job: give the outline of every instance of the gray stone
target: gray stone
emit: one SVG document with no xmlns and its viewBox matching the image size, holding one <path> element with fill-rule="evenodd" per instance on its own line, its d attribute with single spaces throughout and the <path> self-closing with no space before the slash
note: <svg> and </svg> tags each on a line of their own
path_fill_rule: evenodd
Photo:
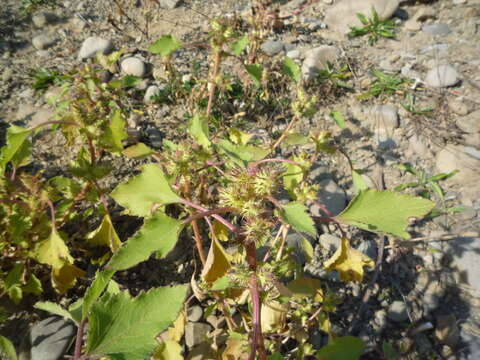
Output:
<svg viewBox="0 0 480 360">
<path fill-rule="evenodd" d="M 55 37 L 49 34 L 41 34 L 36 36 L 32 39 L 32 43 L 34 47 L 38 50 L 43 50 L 54 45 L 57 40 Z"/>
<path fill-rule="evenodd" d="M 465 103 L 460 100 L 452 100 L 448 102 L 449 108 L 451 111 L 458 115 L 464 116 L 468 114 L 469 112 L 469 107 Z"/>
<path fill-rule="evenodd" d="M 310 50 L 305 54 L 305 59 L 302 66 L 302 71 L 303 75 L 307 80 L 311 80 L 315 75 L 317 73 L 318 69 L 322 69 L 326 67 L 328 63 L 335 64 L 337 60 L 340 55 L 340 50 L 337 48 L 332 46 L 322 45 L 324 46 L 317 47 Z"/>
<path fill-rule="evenodd" d="M 375 141 L 383 148 L 388 148 L 396 146 L 396 140 L 393 138 L 395 129 L 399 127 L 398 111 L 395 105 L 388 104 L 384 105 L 375 105 L 364 110 L 366 120 L 370 125 L 375 135 Z"/>
<path fill-rule="evenodd" d="M 390 304 L 390 305 L 387 312 L 387 315 L 389 319 L 395 322 L 403 322 L 407 320 L 408 320 L 408 312 L 407 305 L 402 301 L 395 301 Z"/>
<path fill-rule="evenodd" d="M 480 337 L 476 334 L 471 333 L 464 328 L 462 328 L 460 334 L 462 341 L 466 344 L 466 348 L 465 354 L 467 354 L 460 359 L 464 360 L 476 360 L 480 359 Z"/>
<path fill-rule="evenodd" d="M 426 144 L 425 145 L 425 141 L 416 134 L 409 138 L 409 149 L 413 155 L 421 156 L 425 154 L 428 150 L 428 148 Z"/>
<path fill-rule="evenodd" d="M 377 251 L 378 251 L 376 242 L 373 240 L 362 240 L 357 249 L 359 251 L 371 258 L 374 261 L 376 261 L 377 255 Z"/>
<path fill-rule="evenodd" d="M 448 87 L 457 84 L 458 80 L 458 75 L 456 70 L 452 66 L 448 65 L 440 65 L 430 70 L 425 77 L 425 81 L 428 86 L 436 88 Z"/>
<path fill-rule="evenodd" d="M 121 69 L 125 74 L 140 77 L 144 77 L 144 76 L 146 72 L 146 67 L 144 62 L 140 59 L 136 57 L 129 57 L 122 60 L 121 65 Z"/>
<path fill-rule="evenodd" d="M 319 182 L 320 188 L 318 194 L 318 202 L 322 205 L 334 216 L 338 215 L 346 206 L 347 199 L 344 190 L 337 185 L 332 179 L 326 179 Z M 313 204 L 310 209 L 312 215 L 317 216 L 328 216 L 317 204 Z"/>
<path fill-rule="evenodd" d="M 207 339 L 207 333 L 212 329 L 211 325 L 202 323 L 190 323 L 192 322 L 186 324 L 185 329 L 185 341 L 186 345 L 190 348 L 201 343 Z"/>
<path fill-rule="evenodd" d="M 480 237 L 460 237 L 448 242 L 448 254 L 450 254 L 452 258 L 451 266 L 457 274 L 458 279 L 460 284 L 469 286 L 474 293 L 480 293 Z"/>
<path fill-rule="evenodd" d="M 12 79 L 14 73 L 12 68 L 8 67 L 6 67 L 3 72 L 2 75 L 2 79 L 4 82 L 8 82 L 11 78 Z"/>
<path fill-rule="evenodd" d="M 180 4 L 181 0 L 160 0 L 160 6 L 163 8 L 169 9 L 173 9 L 177 7 Z"/>
<path fill-rule="evenodd" d="M 480 150 L 474 147 L 470 146 L 465 146 L 464 148 L 464 152 L 469 155 L 477 159 L 480 159 Z"/>
<path fill-rule="evenodd" d="M 71 322 L 59 317 L 54 316 L 45 319 L 34 325 L 30 330 L 31 356 L 31 360 L 56 360 L 61 358 L 61 357 L 70 346 L 76 332 L 75 327 Z"/>
<path fill-rule="evenodd" d="M 436 167 L 437 171 L 447 173 L 456 170 L 460 172 L 450 179 L 453 182 L 465 185 L 470 183 L 474 184 L 474 179 L 477 179 L 480 174 L 480 160 L 470 155 L 464 151 L 465 147 L 461 145 L 448 145 L 436 154 Z"/>
<path fill-rule="evenodd" d="M 434 36 L 443 36 L 447 35 L 451 33 L 451 30 L 447 24 L 424 24 L 422 27 L 422 31 L 427 34 Z"/>
<path fill-rule="evenodd" d="M 336 251 L 338 247 L 340 247 L 341 243 L 341 239 L 339 237 L 326 233 L 323 234 L 319 236 L 319 244 L 328 251 L 331 252 Z"/>
<path fill-rule="evenodd" d="M 282 42 L 278 41 L 270 40 L 266 40 L 261 46 L 262 50 L 268 55 L 271 56 L 275 55 L 279 53 L 284 50 L 284 45 Z"/>
<path fill-rule="evenodd" d="M 300 265 L 304 265 L 306 262 L 305 252 L 303 243 L 306 241 L 310 241 L 306 237 L 294 231 L 291 231 L 287 234 L 286 241 L 287 246 L 293 249 L 293 257 L 296 262 Z"/>
<path fill-rule="evenodd" d="M 457 119 L 456 123 L 457 125 L 460 129 L 468 134 L 471 134 L 480 133 L 480 110 L 477 110 L 465 116 Z"/>
<path fill-rule="evenodd" d="M 203 311 L 201 307 L 202 306 L 195 305 L 190 307 L 189 307 L 187 311 L 187 320 L 191 322 L 195 322 L 199 321 L 202 317 L 203 315 Z"/>
<path fill-rule="evenodd" d="M 343 35 L 348 34 L 351 26 L 360 26 L 362 25 L 356 14 L 361 13 L 368 17 L 372 17 L 371 8 L 374 7 L 379 15 L 380 20 L 385 20 L 391 17 L 397 9 L 399 4 L 399 0 L 365 0 L 361 1 L 355 0 L 342 0 L 344 1 L 339 1 L 333 6 L 327 9 L 324 20 L 329 28 Z"/>
<path fill-rule="evenodd" d="M 111 40 L 98 37 L 89 37 L 83 42 L 78 55 L 78 59 L 81 60 L 94 57 L 98 53 L 107 54 L 113 50 L 113 44 Z"/>
<path fill-rule="evenodd" d="M 155 101 L 151 98 L 155 96 L 160 92 L 161 89 L 156 85 L 152 85 L 147 88 L 147 89 L 144 96 L 144 100 L 145 104 L 149 104 Z"/>
</svg>

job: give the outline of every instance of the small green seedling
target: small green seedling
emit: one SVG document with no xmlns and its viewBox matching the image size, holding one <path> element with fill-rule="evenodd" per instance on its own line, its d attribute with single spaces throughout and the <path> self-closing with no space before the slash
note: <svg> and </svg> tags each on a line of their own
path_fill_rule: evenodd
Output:
<svg viewBox="0 0 480 360">
<path fill-rule="evenodd" d="M 408 103 L 406 104 L 401 104 L 402 107 L 413 116 L 426 116 L 431 115 L 432 111 L 433 112 L 434 108 L 433 106 L 429 106 L 422 108 L 418 109 L 415 104 L 415 99 L 413 95 L 408 93 L 407 98 Z"/>
<path fill-rule="evenodd" d="M 377 97 L 381 95 L 391 95 L 402 92 L 406 90 L 405 86 L 411 82 L 410 80 L 404 77 L 396 75 L 390 75 L 374 69 L 371 73 L 375 78 L 367 92 L 359 96 L 360 99 L 368 99 L 373 97 Z"/>
<path fill-rule="evenodd" d="M 33 82 L 32 87 L 35 91 L 42 91 L 46 90 L 50 86 L 58 83 L 61 81 L 60 74 L 56 71 L 52 69 L 48 69 L 42 68 L 43 69 L 34 70 L 32 73 Z"/>
<path fill-rule="evenodd" d="M 380 20 L 377 11 L 372 6 L 372 17 L 370 18 L 362 14 L 358 13 L 357 16 L 361 22 L 362 22 L 363 26 L 355 26 L 351 27 L 351 31 L 349 34 L 350 37 L 354 37 L 368 35 L 368 41 L 370 45 L 374 45 L 380 37 L 391 38 L 395 38 L 395 32 L 396 26 L 393 20 L 390 19 L 386 20 Z"/>
</svg>

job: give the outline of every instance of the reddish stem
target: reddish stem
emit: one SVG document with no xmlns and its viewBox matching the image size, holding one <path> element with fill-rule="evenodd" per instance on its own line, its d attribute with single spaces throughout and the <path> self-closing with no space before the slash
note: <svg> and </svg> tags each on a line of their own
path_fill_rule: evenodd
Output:
<svg viewBox="0 0 480 360">
<path fill-rule="evenodd" d="M 231 231 L 235 233 L 239 233 L 240 232 L 240 228 L 239 228 L 228 221 L 219 215 L 217 214 L 213 214 L 212 217 L 213 217 L 217 220 L 223 224 Z M 209 210 L 195 203 L 185 199 L 181 199 L 181 202 L 186 205 L 205 212 L 208 212 Z"/>
<path fill-rule="evenodd" d="M 83 319 L 80 323 L 77 330 L 75 345 L 74 356 L 73 360 L 79 360 L 81 356 L 81 352 L 83 340 L 83 336 L 84 330 L 86 323 L 86 319 Z"/>
</svg>

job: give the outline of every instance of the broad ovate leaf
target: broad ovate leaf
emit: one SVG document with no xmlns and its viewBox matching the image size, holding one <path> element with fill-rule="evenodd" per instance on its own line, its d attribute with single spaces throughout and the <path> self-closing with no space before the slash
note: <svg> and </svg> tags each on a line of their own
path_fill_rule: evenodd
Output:
<svg viewBox="0 0 480 360">
<path fill-rule="evenodd" d="M 209 139 L 209 135 L 208 122 L 206 117 L 196 114 L 190 121 L 188 130 L 193 139 L 200 145 L 205 148 L 209 148 L 211 144 Z"/>
<path fill-rule="evenodd" d="M 87 290 L 83 299 L 82 310 L 82 320 L 86 318 L 90 311 L 91 307 L 97 300 L 108 286 L 111 281 L 114 271 L 97 271 L 96 275 L 94 280 L 90 286 Z"/>
<path fill-rule="evenodd" d="M 286 316 L 289 309 L 288 308 L 287 304 L 282 304 L 277 301 L 273 300 L 263 304 L 261 311 L 261 321 L 262 331 L 267 332 L 274 332 L 281 331 L 285 327 L 286 321 Z"/>
<path fill-rule="evenodd" d="M 318 279 L 306 277 L 300 277 L 291 281 L 286 286 L 291 292 L 293 297 L 302 298 L 311 298 L 316 300 L 314 301 L 320 301 L 323 297 L 323 292 L 321 288 L 321 281 Z"/>
<path fill-rule="evenodd" d="M 17 360 L 17 356 L 15 348 L 13 344 L 10 340 L 5 337 L 0 335 L 0 359 L 5 360 Z"/>
<path fill-rule="evenodd" d="M 163 342 L 158 346 L 153 355 L 153 360 L 184 360 L 182 353 L 183 350 L 181 345 L 176 341 L 168 340 Z"/>
<path fill-rule="evenodd" d="M 99 227 L 95 230 L 89 234 L 88 234 L 86 238 L 88 242 L 94 245 L 101 246 L 108 246 L 113 253 L 121 246 L 121 242 L 113 226 L 110 216 L 106 214 L 103 219 Z"/>
<path fill-rule="evenodd" d="M 43 302 L 39 302 L 35 303 L 34 307 L 37 309 L 42 310 L 54 315 L 57 315 L 66 319 L 72 320 L 73 322 L 77 322 L 69 311 L 64 308 L 56 303 L 47 301 Z"/>
<path fill-rule="evenodd" d="M 380 191 L 373 189 L 368 189 L 361 192 L 351 201 L 349 205 L 337 218 L 340 222 L 374 232 L 386 233 L 406 239 L 410 239 L 410 235 L 405 230 L 409 223 L 409 218 L 421 218 L 430 212 L 434 208 L 435 203 L 429 200 L 423 198 L 411 196 L 390 191 Z"/>
<path fill-rule="evenodd" d="M 24 144 L 28 137 L 32 132 L 32 130 L 13 125 L 11 125 L 7 131 L 6 141 L 6 145 L 0 149 L 0 175 L 3 176 L 7 163 L 13 159 L 18 152 L 23 152 L 24 148 Z"/>
<path fill-rule="evenodd" d="M 217 220 L 214 220 L 212 229 L 213 231 L 212 237 L 214 237 L 219 240 L 224 242 L 229 240 L 229 236 L 228 238 L 229 230 L 226 225 Z"/>
<path fill-rule="evenodd" d="M 226 252 L 219 242 L 215 237 L 212 237 L 212 241 L 211 244 L 205 265 L 201 274 L 202 277 L 206 282 L 211 283 L 223 276 L 224 276 L 231 266 L 231 257 Z"/>
<path fill-rule="evenodd" d="M 106 356 L 128 360 L 146 359 L 151 355 L 158 343 L 154 338 L 169 326 L 176 318 L 183 304 L 188 288 L 185 284 L 180 286 L 155 288 L 132 299 L 127 292 L 119 292 L 97 302 L 92 306 L 89 318 L 89 329 L 86 347 L 86 356 Z"/>
<path fill-rule="evenodd" d="M 128 138 L 128 135 L 125 128 L 126 122 L 124 118 L 120 109 L 115 109 L 112 114 L 112 117 L 109 125 L 106 130 L 103 138 L 102 139 L 106 144 L 109 149 L 112 153 L 118 153 L 122 152 L 123 148 L 122 142 Z"/>
<path fill-rule="evenodd" d="M 355 337 L 349 336 L 344 337 L 332 338 L 327 345 L 322 348 L 317 352 L 316 357 L 319 360 L 358 360 L 362 354 L 365 346 L 364 342 L 360 339 Z"/>
<path fill-rule="evenodd" d="M 355 281 L 362 282 L 364 271 L 363 267 L 365 266 L 374 267 L 374 261 L 362 252 L 350 247 L 348 239 L 343 238 L 340 246 L 333 255 L 333 256 L 324 263 L 325 268 L 329 271 L 338 270 L 341 281 Z"/>
<path fill-rule="evenodd" d="M 139 263 L 148 259 L 152 253 L 156 252 L 158 257 L 164 257 L 173 249 L 178 239 L 180 233 L 184 226 L 182 221 L 172 218 L 161 212 L 156 212 L 153 216 L 145 220 L 144 224 L 136 234 L 125 242 L 112 257 L 107 266 L 107 270 L 111 270 L 115 271 L 124 270 L 136 265 Z"/>
<path fill-rule="evenodd" d="M 234 144 L 227 140 L 221 140 L 217 145 L 221 151 L 222 151 L 237 165 L 244 167 L 251 161 L 258 161 L 263 159 L 269 154 L 270 150 L 255 146 L 251 145 L 240 145 Z"/>
<path fill-rule="evenodd" d="M 244 35 L 243 37 L 234 42 L 231 48 L 233 54 L 237 56 L 240 56 L 243 51 L 244 51 L 248 44 L 248 35 Z"/>
<path fill-rule="evenodd" d="M 65 293 L 75 285 L 77 278 L 82 277 L 86 274 L 84 271 L 74 265 L 67 262 L 65 262 L 61 268 L 52 268 L 52 283 L 54 288 L 61 294 Z"/>
<path fill-rule="evenodd" d="M 73 263 L 73 259 L 70 254 L 67 246 L 62 238 L 53 226 L 50 236 L 45 240 L 41 242 L 36 251 L 36 258 L 39 262 L 44 264 L 49 265 L 54 269 L 59 269 L 63 267 L 65 262 Z"/>
<path fill-rule="evenodd" d="M 129 158 L 139 159 L 142 158 L 149 156 L 155 153 L 155 151 L 143 143 L 138 143 L 136 144 L 124 149 L 122 152 L 123 155 Z"/>
<path fill-rule="evenodd" d="M 157 40 L 157 41 L 150 45 L 149 51 L 154 54 L 159 54 L 163 56 L 167 56 L 169 55 L 181 47 L 183 45 L 172 35 L 164 35 Z"/>
<path fill-rule="evenodd" d="M 356 170 L 352 170 L 352 181 L 355 188 L 357 192 L 364 191 L 368 189 L 369 187 L 366 181 L 363 176 L 360 172 Z"/>
<path fill-rule="evenodd" d="M 301 70 L 298 64 L 296 64 L 294 60 L 287 56 L 286 56 L 284 60 L 283 66 L 283 70 L 286 75 L 296 82 L 299 82 L 301 79 Z"/>
<path fill-rule="evenodd" d="M 127 209 L 127 212 L 132 215 L 144 217 L 150 215 L 153 205 L 165 205 L 178 202 L 182 199 L 173 192 L 163 171 L 156 164 L 148 164 L 143 167 L 142 172 L 125 183 L 121 184 L 115 188 L 111 195 L 115 201 Z"/>
<path fill-rule="evenodd" d="M 284 222 L 292 226 L 296 231 L 306 233 L 315 236 L 316 234 L 316 229 L 313 220 L 310 216 L 307 211 L 308 210 L 306 206 L 298 202 L 291 202 L 285 205 L 284 205 L 281 211 L 281 217 Z"/>
<path fill-rule="evenodd" d="M 250 65 L 245 65 L 245 68 L 247 72 L 250 76 L 253 82 L 254 86 L 258 88 L 259 87 L 261 86 L 262 74 L 263 71 L 261 65 L 252 64 Z"/>
<path fill-rule="evenodd" d="M 230 128 L 229 130 L 228 128 L 228 134 L 229 138 L 234 144 L 241 145 L 246 145 L 250 139 L 254 136 L 254 134 L 250 134 L 234 128 Z"/>
</svg>

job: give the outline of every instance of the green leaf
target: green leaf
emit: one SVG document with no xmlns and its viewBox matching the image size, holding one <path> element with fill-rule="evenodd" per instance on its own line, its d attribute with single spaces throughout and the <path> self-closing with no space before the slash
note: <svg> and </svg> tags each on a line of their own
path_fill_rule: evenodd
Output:
<svg viewBox="0 0 480 360">
<path fill-rule="evenodd" d="M 130 88 L 135 86 L 141 82 L 143 80 L 140 77 L 132 75 L 124 75 L 121 79 L 120 87 L 123 88 Z"/>
<path fill-rule="evenodd" d="M 152 253 L 156 251 L 160 258 L 166 256 L 174 247 L 178 239 L 180 233 L 184 226 L 182 221 L 169 217 L 163 213 L 157 212 L 151 218 L 147 219 L 142 227 L 135 235 L 125 242 L 119 250 L 113 255 L 106 268 L 115 271 L 127 269 L 143 261 L 147 260 Z"/>
<path fill-rule="evenodd" d="M 182 355 L 182 351 L 183 351 L 182 347 L 178 342 L 170 340 L 166 340 L 159 345 L 155 351 L 153 358 L 155 360 L 184 360 L 184 357 Z"/>
<path fill-rule="evenodd" d="M 86 355 L 109 356 L 126 360 L 135 360 L 148 358 L 158 344 L 155 337 L 169 326 L 176 318 L 181 308 L 188 289 L 184 284 L 180 286 L 156 288 L 140 295 L 136 298 L 131 298 L 127 292 L 121 292 L 93 305 L 91 314 L 89 318 L 89 329 L 86 348 Z"/>
<path fill-rule="evenodd" d="M 284 60 L 283 66 L 283 70 L 286 75 L 287 75 L 293 80 L 297 82 L 301 81 L 301 70 L 298 64 L 295 63 L 294 60 L 287 56 L 286 56 Z"/>
<path fill-rule="evenodd" d="M 248 44 L 248 37 L 249 36 L 245 35 L 239 39 L 235 42 L 234 43 L 231 48 L 234 55 L 239 56 L 240 56 L 243 51 L 244 51 Z"/>
<path fill-rule="evenodd" d="M 126 123 L 125 119 L 123 117 L 120 109 L 115 109 L 112 115 L 111 121 L 108 127 L 105 132 L 103 140 L 108 146 L 112 152 L 117 153 L 122 152 L 123 148 L 122 142 L 128 138 L 128 135 L 125 129 Z"/>
<path fill-rule="evenodd" d="M 251 145 L 237 145 L 232 143 L 227 140 L 221 140 L 217 145 L 234 163 L 245 168 L 248 162 L 261 160 L 267 156 L 271 152 L 267 149 L 265 149 Z"/>
<path fill-rule="evenodd" d="M 129 158 L 142 158 L 146 157 L 155 153 L 155 151 L 143 143 L 138 143 L 136 144 L 131 146 L 123 150 L 122 153 L 125 156 Z"/>
<path fill-rule="evenodd" d="M 86 318 L 90 311 L 91 307 L 100 296 L 107 287 L 112 277 L 115 272 L 113 271 L 98 271 L 96 274 L 95 279 L 91 285 L 87 290 L 85 294 L 83 303 L 82 308 L 82 320 Z"/>
<path fill-rule="evenodd" d="M 56 303 L 48 301 L 44 301 L 46 302 L 39 302 L 35 303 L 34 307 L 37 309 L 42 310 L 54 315 L 57 315 L 66 319 L 70 319 L 76 323 L 78 323 L 69 311 L 65 309 L 61 306 Z"/>
<path fill-rule="evenodd" d="M 15 156 L 18 153 L 24 154 L 25 151 L 24 144 L 30 134 L 31 134 L 32 130 L 13 125 L 11 125 L 7 131 L 6 141 L 6 145 L 0 149 L 0 175 L 3 176 L 7 165 Z M 17 162 L 19 161 L 17 158 Z"/>
<path fill-rule="evenodd" d="M 353 184 L 357 192 L 363 191 L 369 188 L 365 180 L 362 175 L 358 171 L 354 170 L 352 170 L 352 178 Z"/>
<path fill-rule="evenodd" d="M 268 356 L 268 360 L 284 360 L 284 357 L 280 354 L 282 353 L 276 352 L 272 354 L 273 355 Z"/>
<path fill-rule="evenodd" d="M 401 237 L 405 239 L 410 239 L 410 235 L 404 230 L 408 225 L 408 219 L 412 217 L 420 218 L 429 213 L 436 204 L 429 200 L 389 191 L 380 191 L 372 189 L 368 189 L 359 193 L 351 202 L 347 208 L 336 218 L 346 224 L 355 226 L 369 231 L 386 233 Z"/>
<path fill-rule="evenodd" d="M 81 322 L 82 318 L 83 298 L 80 298 L 69 306 L 68 311 L 71 315 L 74 322 L 78 324 Z"/>
<path fill-rule="evenodd" d="M 382 346 L 383 354 L 386 360 L 394 360 L 399 358 L 399 354 L 391 343 L 387 341 L 383 341 Z"/>
<path fill-rule="evenodd" d="M 106 214 L 103 219 L 99 227 L 95 230 L 87 235 L 86 238 L 87 242 L 99 246 L 106 246 L 110 247 L 111 251 L 114 252 L 121 246 L 121 242 L 113 226 L 110 216 Z"/>
<path fill-rule="evenodd" d="M 111 195 L 117 203 L 125 207 L 129 214 L 137 216 L 148 216 L 152 209 L 153 205 L 165 205 L 180 202 L 181 198 L 172 191 L 165 175 L 161 169 L 156 164 L 148 164 L 143 167 L 143 171 L 138 175 L 125 183 L 121 184 L 115 188 Z"/>
<path fill-rule="evenodd" d="M 259 65 L 251 64 L 253 65 L 245 65 L 245 68 L 247 72 L 250 76 L 254 84 L 257 88 L 261 86 L 262 74 L 262 67 Z"/>
<path fill-rule="evenodd" d="M 289 163 L 283 165 L 287 168 L 283 176 L 283 181 L 285 188 L 289 193 L 292 199 L 296 199 L 294 191 L 298 186 L 303 179 L 305 173 L 301 166 Z"/>
<path fill-rule="evenodd" d="M 34 274 L 30 274 L 29 280 L 27 282 L 23 287 L 23 292 L 35 295 L 39 295 L 43 292 L 43 288 L 41 282 Z"/>
<path fill-rule="evenodd" d="M 21 285 L 22 283 L 22 277 L 24 269 L 24 263 L 22 262 L 16 262 L 12 270 L 10 270 L 6 278 L 5 279 L 4 286 L 7 290 L 11 287 Z"/>
<path fill-rule="evenodd" d="M 346 127 L 345 124 L 345 120 L 342 113 L 338 111 L 334 111 L 330 112 L 330 115 L 340 128 L 343 129 Z"/>
<path fill-rule="evenodd" d="M 298 202 L 291 202 L 283 206 L 281 213 L 281 217 L 283 221 L 290 225 L 297 231 L 306 233 L 315 236 L 316 232 L 315 225 L 311 217 L 308 215 L 306 206 Z"/>
<path fill-rule="evenodd" d="M 288 135 L 285 138 L 284 142 L 288 145 L 294 146 L 295 145 L 304 145 L 308 143 L 309 139 L 308 137 L 303 135 L 299 133 L 292 133 Z"/>
<path fill-rule="evenodd" d="M 154 54 L 159 54 L 163 56 L 165 56 L 169 55 L 181 47 L 183 45 L 172 35 L 163 35 L 162 37 L 155 42 L 149 47 L 149 51 Z"/>
<path fill-rule="evenodd" d="M 357 360 L 362 354 L 365 346 L 364 342 L 360 339 L 355 337 L 349 336 L 344 337 L 332 338 L 326 346 L 322 348 L 317 352 L 316 356 L 318 360 Z"/>
<path fill-rule="evenodd" d="M 193 139 L 200 145 L 205 148 L 209 148 L 211 144 L 209 137 L 208 121 L 207 118 L 196 114 L 190 121 L 188 130 Z"/>
<path fill-rule="evenodd" d="M 49 238 L 40 243 L 36 251 L 36 259 L 41 263 L 49 265 L 54 269 L 58 269 L 62 268 L 65 262 L 73 263 L 73 259 L 70 254 L 67 246 L 62 238 L 53 226 Z"/>
<path fill-rule="evenodd" d="M 10 340 L 5 337 L 0 335 L 0 359 L 5 360 L 17 360 L 17 356 L 15 348 Z"/>
</svg>

